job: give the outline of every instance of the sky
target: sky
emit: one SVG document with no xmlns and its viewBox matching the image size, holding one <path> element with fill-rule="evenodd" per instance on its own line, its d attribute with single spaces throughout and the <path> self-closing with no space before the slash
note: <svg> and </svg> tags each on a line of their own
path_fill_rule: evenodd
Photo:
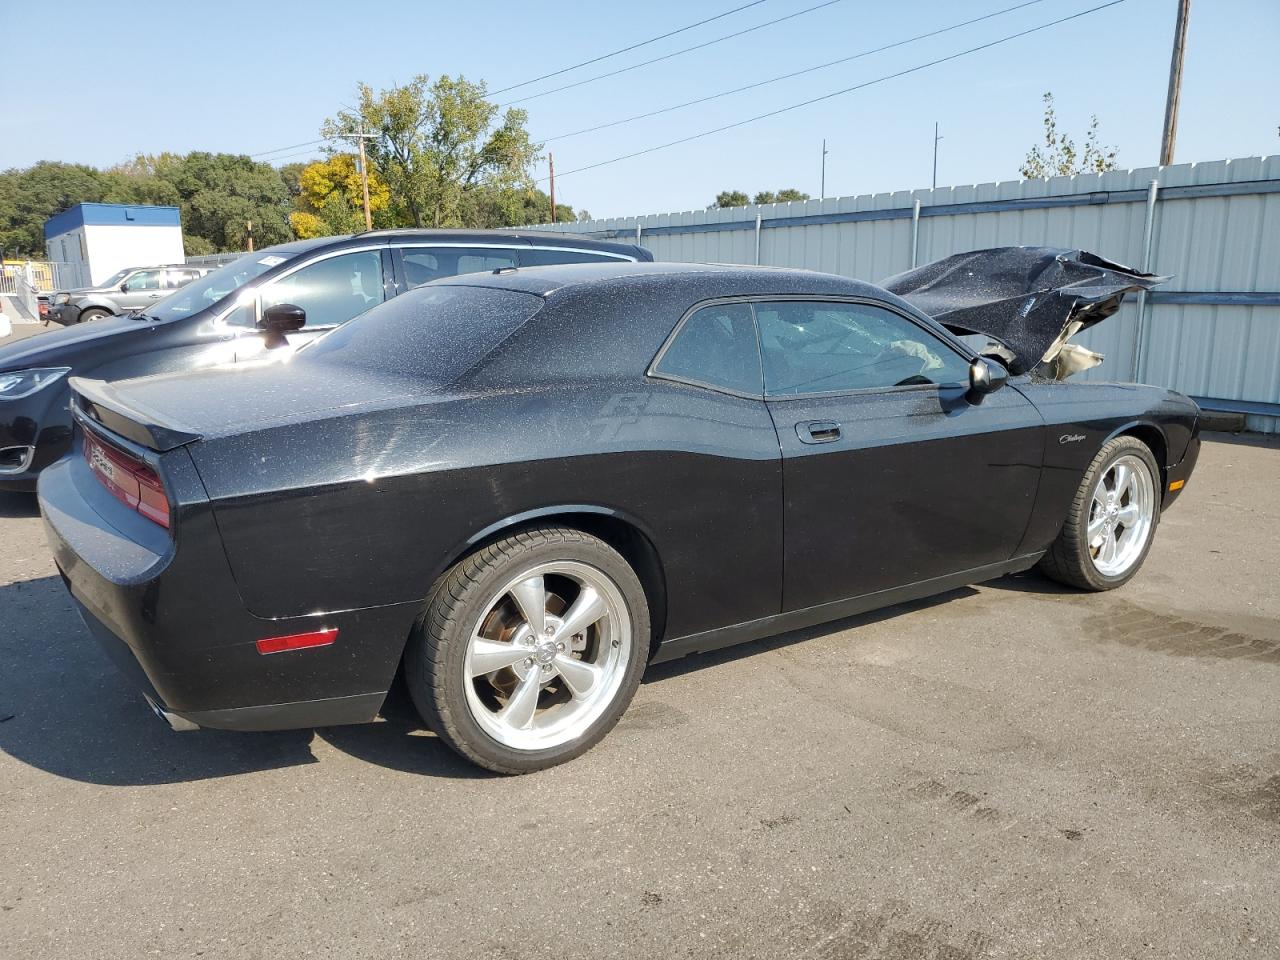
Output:
<svg viewBox="0 0 1280 960">
<path fill-rule="evenodd" d="M 1107 0 L 1042 0 L 1010 13 L 781 82 L 602 131 L 559 139 L 553 137 L 807 68 L 1011 7 L 1021 0 L 840 0 L 805 13 L 823 0 L 766 0 L 751 7 L 618 56 L 492 97 L 502 104 L 794 14 L 790 19 L 650 66 L 522 102 L 531 135 L 555 155 L 558 200 L 601 217 L 702 209 L 722 190 L 798 189 L 819 195 L 822 139 L 827 138 L 826 197 L 928 187 L 932 176 L 934 122 L 939 123 L 938 185 L 946 186 L 1015 179 L 1025 153 L 1041 136 L 1042 93 L 1054 92 L 1061 129 L 1081 141 L 1092 113 L 1123 169 L 1157 164 L 1177 0 L 1130 0 L 1021 38 L 727 131 L 589 170 L 573 171 L 894 74 L 1099 5 Z M 7 41 L 0 65 L 0 170 L 46 159 L 109 166 L 141 152 L 221 150 L 288 162 L 320 157 L 320 148 L 278 149 L 318 138 L 321 122 L 353 100 L 357 82 L 382 89 L 419 75 L 463 75 L 496 91 L 732 10 L 749 0 L 650 0 L 627 4 L 582 0 L 338 3 L 329 0 L 183 3 L 0 0 Z M 1175 163 L 1280 153 L 1280 0 L 1196 0 L 1191 10 Z"/>
</svg>

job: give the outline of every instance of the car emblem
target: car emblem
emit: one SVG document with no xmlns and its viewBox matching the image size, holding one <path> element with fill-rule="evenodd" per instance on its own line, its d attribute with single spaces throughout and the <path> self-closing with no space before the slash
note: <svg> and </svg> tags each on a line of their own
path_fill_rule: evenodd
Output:
<svg viewBox="0 0 1280 960">
<path fill-rule="evenodd" d="M 1059 443 L 1062 444 L 1072 443 L 1082 441 L 1086 439 L 1086 435 L 1076 434 L 1069 434 L 1063 435 L 1059 438 Z"/>
</svg>

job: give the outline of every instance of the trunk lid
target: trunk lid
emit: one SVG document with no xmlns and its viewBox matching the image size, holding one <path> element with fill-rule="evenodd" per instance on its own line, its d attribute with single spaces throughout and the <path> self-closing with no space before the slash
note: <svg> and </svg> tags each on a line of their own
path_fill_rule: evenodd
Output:
<svg viewBox="0 0 1280 960">
<path fill-rule="evenodd" d="M 202 439 L 209 439 L 347 412 L 420 393 L 424 385 L 359 368 L 330 364 L 300 364 L 286 361 L 253 362 L 106 383 L 73 377 L 70 382 L 82 410 L 122 436 L 151 449 L 161 451 Z"/>
</svg>

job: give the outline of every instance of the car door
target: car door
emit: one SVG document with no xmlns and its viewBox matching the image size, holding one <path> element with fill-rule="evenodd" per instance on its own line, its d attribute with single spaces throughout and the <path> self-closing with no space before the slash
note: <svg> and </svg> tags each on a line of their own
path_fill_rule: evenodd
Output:
<svg viewBox="0 0 1280 960">
<path fill-rule="evenodd" d="M 120 293 L 112 296 L 121 312 L 143 309 L 151 303 L 165 296 L 167 292 L 164 288 L 164 271 L 160 269 L 136 271 L 123 282 Z"/>
<path fill-rule="evenodd" d="M 877 301 L 784 299 L 755 302 L 767 402 L 783 453 L 785 551 L 783 605 L 788 612 L 1008 561 L 1020 541 L 1030 516 L 1041 470 L 1043 426 L 1037 410 L 1014 388 L 995 391 L 977 406 L 965 400 L 970 359 L 959 348 L 904 312 Z"/>
<path fill-rule="evenodd" d="M 301 307 L 306 313 L 306 323 L 301 329 L 287 334 L 288 347 L 294 349 L 365 312 L 385 300 L 383 247 L 335 251 L 310 259 L 262 285 L 255 299 L 227 322 L 230 327 L 239 324 L 249 329 L 250 335 L 239 338 L 236 347 L 236 360 L 244 360 L 259 356 L 267 345 L 265 335 L 255 327 L 264 311 L 273 305 L 287 303 Z"/>
</svg>

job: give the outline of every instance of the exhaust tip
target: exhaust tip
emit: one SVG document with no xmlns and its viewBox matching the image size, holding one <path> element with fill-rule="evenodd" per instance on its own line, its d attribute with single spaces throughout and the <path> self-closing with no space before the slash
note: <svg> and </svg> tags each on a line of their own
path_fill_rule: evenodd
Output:
<svg viewBox="0 0 1280 960">
<path fill-rule="evenodd" d="M 166 722 L 174 732 L 186 732 L 200 729 L 199 725 L 161 706 L 150 696 L 144 693 L 144 698 L 151 709 L 159 718 Z"/>
</svg>

